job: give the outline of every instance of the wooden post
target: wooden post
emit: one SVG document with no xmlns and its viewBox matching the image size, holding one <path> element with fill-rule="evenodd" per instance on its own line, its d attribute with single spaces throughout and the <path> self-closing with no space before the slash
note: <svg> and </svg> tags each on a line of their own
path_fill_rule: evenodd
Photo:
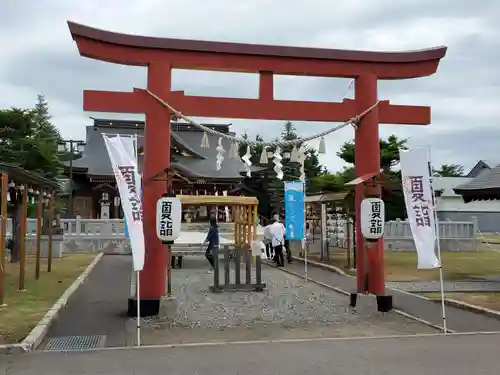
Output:
<svg viewBox="0 0 500 375">
<path fill-rule="evenodd" d="M 257 237 L 258 221 L 258 205 L 254 205 L 253 208 L 254 213 L 253 230 L 253 240 L 256 241 L 257 241 Z"/>
<path fill-rule="evenodd" d="M 26 244 L 27 218 L 28 194 L 28 185 L 23 185 L 24 188 L 22 192 L 22 202 L 20 220 L 19 241 L 20 261 L 19 278 L 18 291 L 25 291 L 25 279 L 26 257 Z"/>
<path fill-rule="evenodd" d="M 262 260 L 260 255 L 261 254 L 257 255 L 255 260 L 256 270 L 256 284 L 260 285 L 262 282 L 262 276 L 261 272 L 262 264 L 261 265 Z M 257 242 L 257 231 L 258 225 L 257 227 L 258 209 L 258 205 L 254 205 L 253 208 L 254 215 L 253 226 L 253 240 Z"/>
<path fill-rule="evenodd" d="M 233 210 L 234 231 L 234 239 L 235 247 L 237 250 L 238 246 L 238 232 L 239 228 L 238 219 L 238 208 L 236 205 Z"/>
<path fill-rule="evenodd" d="M 244 206 L 240 206 L 239 209 L 239 216 L 240 228 L 239 233 L 240 238 L 239 240 L 240 246 L 243 250 L 244 246 L 244 229 L 245 231 L 244 222 L 244 214 L 245 214 L 244 210 Z"/>
<path fill-rule="evenodd" d="M 6 235 L 7 219 L 7 199 L 8 179 L 8 175 L 4 173 L 1 173 L 1 194 L 0 199 L 1 205 L 0 218 L 1 216 L 0 225 L 0 306 L 4 304 L 4 282 L 5 274 L 4 276 L 5 264 L 5 246 L 6 242 L 5 239 Z"/>
<path fill-rule="evenodd" d="M 166 245 L 168 250 L 168 255 L 167 260 L 168 258 L 167 267 L 167 297 L 171 297 L 172 295 L 172 245 Z M 179 259 L 181 259 L 180 256 Z"/>
<path fill-rule="evenodd" d="M 248 205 L 243 207 L 243 225 L 245 229 L 242 234 L 242 241 L 244 244 L 245 257 L 246 269 L 246 284 L 251 284 L 251 278 L 252 256 L 250 247 L 249 236 L 249 222 L 251 218 L 249 207 Z"/>
<path fill-rule="evenodd" d="M 50 197 L 49 196 L 48 209 L 49 222 L 48 243 L 48 250 L 47 258 L 48 256 L 47 270 L 50 274 L 52 267 L 52 250 L 53 232 L 54 228 L 53 224 L 54 216 L 54 193 L 53 191 Z"/>
<path fill-rule="evenodd" d="M 42 223 L 43 201 L 43 192 L 40 190 L 37 198 L 36 215 L 36 259 L 35 279 L 38 280 L 40 276 L 40 269 L 41 247 L 41 241 Z"/>
<path fill-rule="evenodd" d="M 241 209 L 241 219 L 240 217 L 241 223 L 241 234 L 240 232 L 241 238 L 241 244 L 243 247 L 244 249 L 246 242 L 246 237 L 245 233 L 246 225 L 246 216 L 247 212 L 246 210 L 246 206 L 242 206 Z"/>
<path fill-rule="evenodd" d="M 247 214 L 247 225 L 246 236 L 246 240 L 249 250 L 251 249 L 252 238 L 252 234 L 253 222 L 256 220 L 253 220 L 252 207 L 251 205 L 247 205 L 245 210 Z"/>
</svg>

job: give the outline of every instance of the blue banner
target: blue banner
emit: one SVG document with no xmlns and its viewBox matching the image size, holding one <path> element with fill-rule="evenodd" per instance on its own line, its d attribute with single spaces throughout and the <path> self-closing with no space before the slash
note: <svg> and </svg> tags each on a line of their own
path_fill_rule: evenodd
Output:
<svg viewBox="0 0 500 375">
<path fill-rule="evenodd" d="M 285 191 L 284 197 L 285 205 L 285 217 L 286 239 L 291 240 L 300 240 L 304 239 L 305 208 L 304 201 L 305 194 L 304 189 L 304 181 L 291 181 L 284 183 Z"/>
</svg>

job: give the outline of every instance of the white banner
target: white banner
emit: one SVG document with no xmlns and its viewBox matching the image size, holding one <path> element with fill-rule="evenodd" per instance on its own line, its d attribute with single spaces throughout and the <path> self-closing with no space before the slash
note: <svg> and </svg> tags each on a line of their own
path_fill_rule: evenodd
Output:
<svg viewBox="0 0 500 375">
<path fill-rule="evenodd" d="M 432 191 L 429 167 L 429 154 L 427 149 L 423 148 L 416 148 L 409 150 L 400 150 L 400 159 L 403 190 L 407 213 L 418 256 L 418 269 L 430 269 L 440 267 L 440 262 L 437 257 L 435 252 L 436 238 L 436 231 Z"/>
<path fill-rule="evenodd" d="M 106 147 L 113 169 L 119 192 L 124 213 L 126 218 L 128 231 L 132 249 L 134 270 L 137 271 L 143 270 L 145 249 L 143 227 L 142 206 L 139 194 L 141 190 L 141 181 L 134 149 L 134 140 L 129 137 L 124 137 L 116 136 L 111 138 L 103 134 Z"/>
</svg>

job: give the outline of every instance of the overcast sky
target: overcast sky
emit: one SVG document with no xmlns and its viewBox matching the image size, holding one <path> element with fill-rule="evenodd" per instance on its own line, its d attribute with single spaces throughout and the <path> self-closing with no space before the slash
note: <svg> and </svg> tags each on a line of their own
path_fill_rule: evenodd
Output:
<svg viewBox="0 0 500 375">
<path fill-rule="evenodd" d="M 433 164 L 456 163 L 470 167 L 479 159 L 500 159 L 500 73 L 497 60 L 500 56 L 500 0 L 357 0 L 342 1 L 324 0 L 37 0 L 0 0 L 0 107 L 28 107 L 34 105 L 37 93 L 43 93 L 49 102 L 54 121 L 65 137 L 84 139 L 86 126 L 91 124 L 90 115 L 110 118 L 109 114 L 84 113 L 82 109 L 82 89 L 125 90 L 145 86 L 145 69 L 113 65 L 80 57 L 67 27 L 67 20 L 117 32 L 176 38 L 349 49 L 390 50 L 408 50 L 445 45 L 450 48 L 436 75 L 422 79 L 379 83 L 380 98 L 399 104 L 432 105 L 432 124 L 426 127 L 412 126 L 381 125 L 381 136 L 392 134 L 410 138 L 410 145 L 420 146 L 431 145 Z M 212 96 L 257 97 L 258 77 L 251 75 L 208 72 L 174 71 L 173 90 L 185 90 L 186 94 Z M 319 78 L 275 77 L 275 98 L 280 99 L 339 101 L 346 92 L 349 80 Z M 353 138 L 353 128 L 346 128 L 327 137 L 327 154 L 321 157 L 330 170 L 339 170 L 343 164 L 335 155 L 341 143 Z M 233 130 L 239 133 L 246 129 L 251 134 L 259 133 L 270 140 L 279 134 L 282 123 L 269 121 L 245 121 L 234 119 Z M 297 123 L 298 133 L 303 136 L 319 132 L 335 124 Z M 226 120 L 213 119 L 217 124 Z"/>
</svg>

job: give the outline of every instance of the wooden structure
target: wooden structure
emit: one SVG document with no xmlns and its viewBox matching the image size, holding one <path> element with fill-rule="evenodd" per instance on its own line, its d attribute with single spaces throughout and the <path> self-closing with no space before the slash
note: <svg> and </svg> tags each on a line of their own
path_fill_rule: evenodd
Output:
<svg viewBox="0 0 500 375">
<path fill-rule="evenodd" d="M 335 122 L 343 122 L 372 108 L 357 124 L 355 132 L 355 168 L 358 176 L 380 171 L 379 123 L 419 125 L 430 125 L 430 108 L 425 106 L 394 105 L 378 99 L 378 81 L 417 78 L 434 74 L 446 52 L 446 46 L 416 51 L 390 52 L 357 51 L 215 42 L 158 38 L 114 33 L 69 22 L 70 31 L 82 56 L 113 63 L 147 67 L 147 90 L 188 116 L 196 117 Z M 171 111 L 156 100 L 145 89 L 135 89 L 129 92 L 99 91 L 83 91 L 83 106 L 85 111 L 146 114 L 144 176 L 146 181 L 143 192 L 146 248 L 147 254 L 141 283 L 142 309 L 146 314 L 156 315 L 159 311 L 161 297 L 165 294 L 165 276 L 166 254 L 161 249 L 162 244 L 156 237 L 154 221 L 157 198 L 165 192 L 164 179 L 154 179 L 161 171 L 169 170 L 171 161 L 170 130 Z M 187 95 L 182 91 L 172 91 L 171 82 L 173 68 L 178 69 L 197 69 L 260 74 L 259 97 L 254 99 L 205 97 Z M 274 75 L 291 75 L 353 78 L 355 82 L 355 98 L 336 103 L 278 100 L 274 98 Z M 383 241 L 379 240 L 375 249 L 370 250 L 370 264 L 373 264 L 370 292 L 379 295 L 384 294 Z M 364 290 L 364 260 L 357 256 L 358 290 Z M 364 191 L 356 187 L 356 210 L 359 210 Z"/>
<path fill-rule="evenodd" d="M 223 196 L 189 196 L 179 195 L 180 199 L 183 205 L 198 205 L 229 206 L 233 208 L 234 236 L 234 250 L 227 247 L 223 250 L 223 264 L 224 282 L 220 283 L 220 275 L 221 271 L 220 267 L 219 256 L 221 252 L 221 248 L 216 248 L 213 253 L 214 259 L 214 284 L 209 288 L 214 292 L 246 290 L 251 290 L 262 291 L 266 286 L 262 281 L 262 264 L 260 256 L 256 256 L 255 262 L 256 272 L 256 281 L 252 283 L 252 253 L 251 246 L 252 242 L 257 240 L 258 204 L 258 199 L 254 197 L 235 196 L 231 197 Z M 243 257 L 245 264 L 245 281 L 241 282 L 241 261 Z M 231 271 L 230 267 L 231 259 L 234 259 L 235 280 L 231 281 Z M 168 279 L 170 282 L 171 278 L 169 273 Z"/>
<path fill-rule="evenodd" d="M 330 256 L 328 240 L 328 228 L 327 224 L 328 214 L 328 205 L 333 205 L 335 213 L 336 214 L 340 211 L 345 215 L 347 222 L 352 216 L 352 208 L 354 199 L 354 195 L 352 191 L 348 192 L 342 192 L 318 194 L 305 197 L 306 215 L 306 220 L 314 229 L 318 227 L 320 228 L 320 260 L 328 260 Z M 343 234 L 347 236 L 346 259 L 348 268 L 351 268 L 351 250 L 354 244 L 348 234 Z M 317 209 L 319 205 L 319 210 Z"/>
<path fill-rule="evenodd" d="M 32 172 L 26 170 L 17 166 L 0 163 L 0 279 L 0 306 L 4 301 L 4 275 L 6 267 L 5 261 L 6 255 L 5 251 L 7 246 L 6 235 L 7 231 L 8 205 L 12 204 L 13 206 L 20 205 L 19 226 L 19 230 L 13 230 L 12 237 L 13 242 L 18 242 L 20 271 L 19 275 L 18 288 L 21 291 L 25 289 L 26 247 L 25 239 L 27 228 L 27 211 L 29 198 L 36 199 L 36 217 L 37 221 L 36 240 L 36 258 L 35 279 L 40 279 L 41 257 L 42 216 L 44 208 L 44 204 L 48 212 L 50 227 L 48 231 L 48 256 L 47 271 L 51 273 L 52 259 L 52 225 L 54 210 L 53 200 L 56 194 L 59 190 L 59 185 L 55 182 Z"/>
</svg>

